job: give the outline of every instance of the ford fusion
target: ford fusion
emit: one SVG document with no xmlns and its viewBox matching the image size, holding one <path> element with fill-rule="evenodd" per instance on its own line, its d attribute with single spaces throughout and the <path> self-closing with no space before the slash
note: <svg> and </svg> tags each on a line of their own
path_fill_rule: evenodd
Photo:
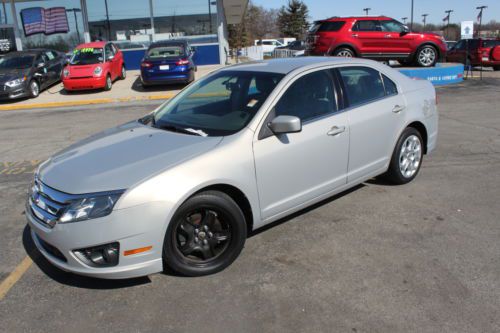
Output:
<svg viewBox="0 0 500 333">
<path fill-rule="evenodd" d="M 36 172 L 27 202 L 26 214 L 35 245 L 52 264 L 64 270 L 88 276 L 119 279 L 146 275 L 162 271 L 166 266 L 183 275 L 196 276 L 215 273 L 230 265 L 242 251 L 247 235 L 254 230 L 383 173 L 396 184 L 407 184 L 417 176 L 424 156 L 436 147 L 438 127 L 435 90 L 428 81 L 410 79 L 382 64 L 362 59 L 305 57 L 273 60 L 226 67 L 195 82 L 150 114 L 142 118 L 92 136 L 61 151 L 42 164 Z"/>
</svg>

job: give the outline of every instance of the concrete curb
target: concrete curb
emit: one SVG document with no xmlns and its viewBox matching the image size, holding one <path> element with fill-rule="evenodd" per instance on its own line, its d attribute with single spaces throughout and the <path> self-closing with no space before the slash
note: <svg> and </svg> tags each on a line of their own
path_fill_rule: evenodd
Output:
<svg viewBox="0 0 500 333">
<path fill-rule="evenodd" d="M 128 102 L 132 101 L 155 100 L 169 99 L 175 96 L 176 93 L 169 93 L 167 94 L 157 95 L 139 96 L 116 98 L 106 98 L 85 100 L 81 100 L 58 102 L 37 103 L 21 104 L 4 105 L 0 105 L 0 111 L 6 111 L 28 109 L 46 108 L 59 107 L 66 107 L 86 105 L 104 104 L 113 103 Z"/>
</svg>

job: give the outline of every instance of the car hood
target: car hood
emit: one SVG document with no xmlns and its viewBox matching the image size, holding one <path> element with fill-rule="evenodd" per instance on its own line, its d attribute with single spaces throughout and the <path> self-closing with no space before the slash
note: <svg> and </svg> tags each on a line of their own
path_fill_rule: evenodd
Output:
<svg viewBox="0 0 500 333">
<path fill-rule="evenodd" d="M 217 145 L 223 139 L 219 137 L 204 137 L 166 131 L 150 127 L 136 122 L 132 122 L 97 134 L 77 143 L 58 153 L 41 165 L 38 176 L 41 181 L 50 187 L 71 194 L 80 194 L 122 189 L 126 189 L 154 175 L 186 160 L 208 151 Z"/>
<path fill-rule="evenodd" d="M 4 69 L 0 70 L 0 83 L 4 83 L 24 76 L 28 76 L 30 71 L 30 69 Z"/>
</svg>

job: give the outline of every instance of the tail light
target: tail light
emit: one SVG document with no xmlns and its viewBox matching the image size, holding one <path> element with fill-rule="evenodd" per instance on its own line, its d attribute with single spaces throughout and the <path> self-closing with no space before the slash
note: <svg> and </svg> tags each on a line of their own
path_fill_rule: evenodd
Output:
<svg viewBox="0 0 500 333">
<path fill-rule="evenodd" d="M 145 68 L 149 68 L 153 67 L 153 64 L 149 62 L 145 61 L 141 63 L 141 67 Z"/>
<path fill-rule="evenodd" d="M 187 59 L 182 59 L 176 62 L 177 67 L 178 66 L 185 65 L 189 64 L 189 60 Z"/>
</svg>

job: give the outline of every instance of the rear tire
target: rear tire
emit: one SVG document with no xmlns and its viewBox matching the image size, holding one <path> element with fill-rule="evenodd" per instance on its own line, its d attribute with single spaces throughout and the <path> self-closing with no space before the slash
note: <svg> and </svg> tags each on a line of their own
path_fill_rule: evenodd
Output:
<svg viewBox="0 0 500 333">
<path fill-rule="evenodd" d="M 112 88 L 112 80 L 110 75 L 108 74 L 106 78 L 106 81 L 104 89 L 106 91 L 110 91 Z"/>
<path fill-rule="evenodd" d="M 403 132 L 398 140 L 391 159 L 389 169 L 385 176 L 394 184 L 406 184 L 413 180 L 417 175 L 420 169 L 422 163 L 424 146 L 422 137 L 419 131 L 412 127 L 408 127 Z"/>
<path fill-rule="evenodd" d="M 340 57 L 346 57 L 350 58 L 355 57 L 355 55 L 354 51 L 349 48 L 345 47 L 342 47 L 337 49 L 333 52 L 333 56 Z"/>
<path fill-rule="evenodd" d="M 166 265 L 176 272 L 188 276 L 199 276 L 211 274 L 221 271 L 232 263 L 238 256 L 243 249 L 246 238 L 247 228 L 244 215 L 238 205 L 227 194 L 217 191 L 206 191 L 195 195 L 182 204 L 172 218 L 166 232 L 163 249 L 163 258 Z"/>
</svg>

